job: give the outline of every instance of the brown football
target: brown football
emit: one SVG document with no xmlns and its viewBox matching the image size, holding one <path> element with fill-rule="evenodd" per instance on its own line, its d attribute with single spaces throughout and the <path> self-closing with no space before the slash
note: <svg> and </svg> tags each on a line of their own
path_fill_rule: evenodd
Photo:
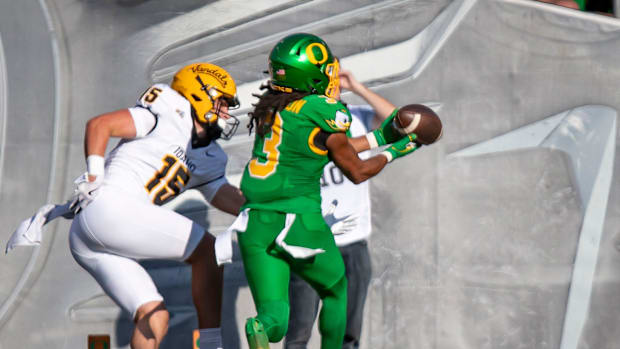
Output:
<svg viewBox="0 0 620 349">
<path fill-rule="evenodd" d="M 437 114 L 429 107 L 419 104 L 410 104 L 400 108 L 394 120 L 394 127 L 402 134 L 416 133 L 418 143 L 427 145 L 435 142 L 442 136 L 442 124 Z"/>
</svg>

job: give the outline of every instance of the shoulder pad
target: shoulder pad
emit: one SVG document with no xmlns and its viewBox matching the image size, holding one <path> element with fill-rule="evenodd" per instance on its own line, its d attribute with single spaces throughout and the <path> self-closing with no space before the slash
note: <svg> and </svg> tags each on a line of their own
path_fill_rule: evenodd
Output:
<svg viewBox="0 0 620 349">
<path fill-rule="evenodd" d="M 172 112 L 173 113 L 177 113 L 184 116 L 184 114 L 191 115 L 191 111 L 189 103 L 186 99 L 166 84 L 156 84 L 147 89 L 137 101 L 137 105 L 149 109 L 154 115 L 160 115 Z"/>
<path fill-rule="evenodd" d="M 321 127 L 324 131 L 332 133 L 337 132 L 346 132 L 349 128 L 351 121 L 351 116 L 349 110 L 338 100 L 322 95 L 312 95 L 302 98 L 306 102 L 302 108 L 302 113 L 308 117 Z"/>
</svg>

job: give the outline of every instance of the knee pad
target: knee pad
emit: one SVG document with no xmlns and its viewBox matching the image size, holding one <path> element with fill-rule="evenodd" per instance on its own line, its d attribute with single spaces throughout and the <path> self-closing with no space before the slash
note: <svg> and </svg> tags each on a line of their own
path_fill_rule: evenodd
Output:
<svg viewBox="0 0 620 349">
<path fill-rule="evenodd" d="M 288 329 L 288 321 L 290 308 L 287 302 L 278 300 L 280 301 L 276 301 L 266 302 L 257 307 L 258 313 L 257 317 L 262 323 L 269 338 L 270 342 L 279 342 L 285 335 Z"/>
</svg>

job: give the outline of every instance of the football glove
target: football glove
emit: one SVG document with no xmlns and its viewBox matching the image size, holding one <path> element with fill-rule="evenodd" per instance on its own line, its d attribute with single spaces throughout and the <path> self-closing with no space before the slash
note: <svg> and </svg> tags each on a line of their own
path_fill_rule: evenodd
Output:
<svg viewBox="0 0 620 349">
<path fill-rule="evenodd" d="M 338 204 L 338 200 L 333 200 L 329 207 L 325 210 L 323 217 L 326 223 L 330 228 L 334 236 L 335 235 L 339 235 L 347 233 L 353 231 L 357 227 L 358 223 L 359 215 L 355 214 L 350 214 L 345 216 L 341 218 L 336 218 L 334 214 L 336 208 Z"/>
<path fill-rule="evenodd" d="M 421 146 L 415 142 L 417 136 L 413 133 L 407 135 L 401 139 L 395 142 L 390 146 L 380 153 L 382 155 L 386 157 L 389 162 L 397 158 L 404 156 L 413 152 Z"/>
<path fill-rule="evenodd" d="M 85 173 L 74 181 L 75 187 L 73 196 L 71 200 L 70 208 L 76 215 L 89 204 L 93 201 L 97 194 L 97 190 L 103 181 L 103 175 L 97 176 L 95 181 L 91 182 L 88 180 L 89 174 Z"/>
<path fill-rule="evenodd" d="M 350 214 L 339 220 L 333 223 L 330 227 L 331 231 L 332 231 L 333 235 L 338 235 L 345 234 L 351 232 L 357 228 L 359 215 L 354 214 Z"/>
<path fill-rule="evenodd" d="M 370 148 L 374 148 L 388 144 L 393 143 L 399 140 L 402 136 L 393 126 L 393 121 L 397 114 L 399 109 L 395 108 L 393 112 L 381 123 L 380 127 L 367 134 L 366 136 L 370 145 Z"/>
</svg>

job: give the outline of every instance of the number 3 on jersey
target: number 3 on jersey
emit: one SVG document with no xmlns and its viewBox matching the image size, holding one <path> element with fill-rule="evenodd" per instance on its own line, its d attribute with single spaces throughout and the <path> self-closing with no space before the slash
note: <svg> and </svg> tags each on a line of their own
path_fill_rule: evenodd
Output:
<svg viewBox="0 0 620 349">
<path fill-rule="evenodd" d="M 249 173 L 252 177 L 259 178 L 266 178 L 273 174 L 276 171 L 280 154 L 278 147 L 281 143 L 282 133 L 282 119 L 279 113 L 276 113 L 274 121 L 271 130 L 271 135 L 267 138 L 265 138 L 262 150 L 266 156 L 267 162 L 261 162 L 255 158 L 250 161 L 248 168 Z"/>
</svg>

